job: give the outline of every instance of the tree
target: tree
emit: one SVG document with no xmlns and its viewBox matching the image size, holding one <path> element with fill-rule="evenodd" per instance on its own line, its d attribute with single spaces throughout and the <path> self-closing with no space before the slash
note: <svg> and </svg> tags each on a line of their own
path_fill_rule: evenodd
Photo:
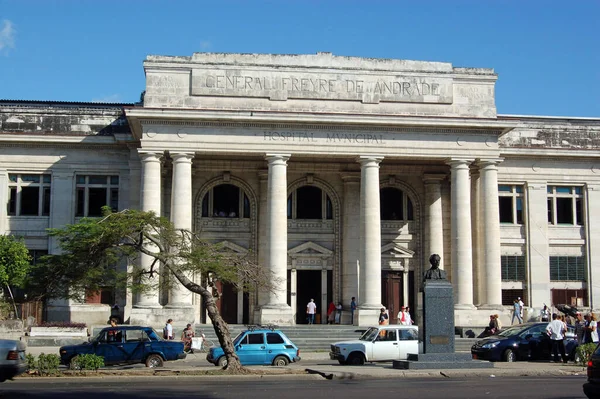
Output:
<svg viewBox="0 0 600 399">
<path fill-rule="evenodd" d="M 18 318 L 17 312 L 12 293 L 11 286 L 22 287 L 24 283 L 31 266 L 30 263 L 31 257 L 27 248 L 22 240 L 8 235 L 0 235 L 0 284 L 7 287 L 13 302 L 15 309 L 15 314 Z"/>
<path fill-rule="evenodd" d="M 214 328 L 228 361 L 226 369 L 236 372 L 245 371 L 235 352 L 228 326 L 219 313 L 216 302 L 220 295 L 214 284 L 215 279 L 233 284 L 238 290 L 272 290 L 275 283 L 264 269 L 244 257 L 226 251 L 219 245 L 206 242 L 197 235 L 187 230 L 176 229 L 171 222 L 150 212 L 127 210 L 115 213 L 106 208 L 103 219 L 84 218 L 79 223 L 49 230 L 49 234 L 59 240 L 63 254 L 46 256 L 32 274 L 31 284 L 42 296 L 60 298 L 81 298 L 86 290 L 93 291 L 107 286 L 125 284 L 135 292 L 153 288 L 165 281 L 173 281 L 173 277 L 191 292 L 199 294 L 202 298 Z M 154 260 L 150 268 L 144 269 L 139 266 L 131 266 L 127 273 L 118 273 L 113 266 L 124 258 L 131 260 L 141 253 L 148 254 Z M 201 283 L 195 282 L 193 276 L 198 274 L 203 277 Z M 166 269 L 168 278 L 160 278 Z"/>
</svg>

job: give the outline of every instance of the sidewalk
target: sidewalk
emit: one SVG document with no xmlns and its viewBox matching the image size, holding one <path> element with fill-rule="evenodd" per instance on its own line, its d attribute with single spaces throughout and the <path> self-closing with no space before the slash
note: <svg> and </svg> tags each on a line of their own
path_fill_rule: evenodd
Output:
<svg viewBox="0 0 600 399">
<path fill-rule="evenodd" d="M 386 363 L 366 364 L 362 366 L 345 366 L 331 363 L 327 352 L 301 352 L 302 361 L 283 367 L 261 366 L 249 366 L 249 368 L 262 371 L 266 374 L 272 373 L 279 378 L 283 376 L 297 378 L 356 379 L 391 378 L 466 378 L 481 377 L 492 378 L 497 377 L 558 376 L 575 375 L 586 376 L 586 368 L 572 363 L 567 364 L 546 362 L 495 362 L 493 368 L 481 369 L 448 369 L 402 370 L 392 368 L 391 362 Z M 203 378 L 214 378 L 219 376 L 209 375 L 218 369 L 206 361 L 204 353 L 188 354 L 187 359 L 175 361 L 166 362 L 165 367 L 158 369 L 148 369 L 143 364 L 111 367 L 99 371 L 99 376 L 116 374 L 129 376 L 176 375 L 187 375 Z M 41 352 L 47 354 L 51 353 L 58 354 L 58 347 L 28 347 L 27 352 L 37 357 Z M 209 374 L 203 376 L 198 374 Z"/>
</svg>

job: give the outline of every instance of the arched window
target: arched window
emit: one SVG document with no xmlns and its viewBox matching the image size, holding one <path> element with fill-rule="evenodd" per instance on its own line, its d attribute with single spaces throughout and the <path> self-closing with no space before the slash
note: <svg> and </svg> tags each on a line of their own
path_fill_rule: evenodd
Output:
<svg viewBox="0 0 600 399">
<path fill-rule="evenodd" d="M 317 187 L 313 186 L 304 186 L 299 188 L 288 197 L 287 210 L 287 215 L 288 219 L 333 219 L 333 206 L 330 198 L 324 191 Z"/>
<path fill-rule="evenodd" d="M 402 221 L 414 220 L 413 205 L 409 197 L 401 190 L 391 187 L 387 187 L 380 190 L 380 208 L 381 220 L 404 220 Z"/>
<path fill-rule="evenodd" d="M 237 186 L 230 184 L 221 184 L 210 189 L 203 198 L 202 205 L 202 217 L 236 217 L 250 218 L 250 202 L 248 197 L 244 191 Z"/>
</svg>

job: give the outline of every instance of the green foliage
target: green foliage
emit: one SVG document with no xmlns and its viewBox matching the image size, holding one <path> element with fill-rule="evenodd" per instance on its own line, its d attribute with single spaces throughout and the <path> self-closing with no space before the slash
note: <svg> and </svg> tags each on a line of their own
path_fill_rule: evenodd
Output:
<svg viewBox="0 0 600 399">
<path fill-rule="evenodd" d="M 598 345 L 599 344 L 593 343 L 589 343 L 587 344 L 579 345 L 576 350 L 577 358 L 578 356 L 579 360 L 578 364 L 586 366 L 592 355 L 596 349 Z"/>
<path fill-rule="evenodd" d="M 34 372 L 36 369 L 37 371 L 37 362 L 35 358 L 36 357 L 31 354 L 26 354 L 26 358 L 27 370 L 31 372 Z"/>
<path fill-rule="evenodd" d="M 46 354 L 42 353 L 38 356 L 37 363 L 37 369 L 40 375 L 53 375 L 58 373 L 58 368 L 60 364 L 60 357 L 55 354 Z"/>
<path fill-rule="evenodd" d="M 71 322 L 67 321 L 65 322 L 44 322 L 39 325 L 39 327 L 54 327 L 73 328 L 83 328 L 87 327 L 86 323 L 76 322 Z"/>
<path fill-rule="evenodd" d="M 31 266 L 30 265 L 31 257 L 28 250 L 23 241 L 8 235 L 0 235 L 0 284 L 4 286 L 8 285 L 22 287 Z"/>
<path fill-rule="evenodd" d="M 78 355 L 74 360 L 73 368 L 80 370 L 90 370 L 97 371 L 99 368 L 104 367 L 104 357 L 93 354 L 84 354 L 82 355 Z"/>
<path fill-rule="evenodd" d="M 14 311 L 13 305 L 4 299 L 5 298 L 0 298 L 0 320 L 4 320 L 8 319 L 10 314 Z"/>
</svg>

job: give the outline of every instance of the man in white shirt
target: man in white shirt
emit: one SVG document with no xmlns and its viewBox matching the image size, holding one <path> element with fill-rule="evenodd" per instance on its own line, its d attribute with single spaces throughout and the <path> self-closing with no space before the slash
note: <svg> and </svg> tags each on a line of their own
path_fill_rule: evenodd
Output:
<svg viewBox="0 0 600 399">
<path fill-rule="evenodd" d="M 565 352 L 564 342 L 563 341 L 566 330 L 566 325 L 561 321 L 556 313 L 553 313 L 552 318 L 552 322 L 550 322 L 546 328 L 551 340 L 552 344 L 552 350 L 554 357 L 554 362 L 559 362 L 558 354 L 559 350 L 564 363 L 568 362 Z"/>
<path fill-rule="evenodd" d="M 314 299 L 311 299 L 309 303 L 307 304 L 307 308 L 306 312 L 307 314 L 308 324 L 314 324 L 315 320 L 316 308 L 317 308 L 315 302 L 314 304 Z"/>
</svg>

